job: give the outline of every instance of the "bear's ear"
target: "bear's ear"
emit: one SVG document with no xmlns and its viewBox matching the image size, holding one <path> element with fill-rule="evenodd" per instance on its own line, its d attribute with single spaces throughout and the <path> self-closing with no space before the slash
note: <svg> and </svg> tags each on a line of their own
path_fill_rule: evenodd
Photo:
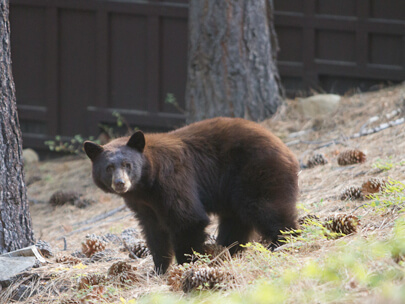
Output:
<svg viewBox="0 0 405 304">
<path fill-rule="evenodd" d="M 84 144 L 84 149 L 88 157 L 93 161 L 99 154 L 103 152 L 103 148 L 102 146 L 97 144 L 90 141 L 85 141 Z"/>
<path fill-rule="evenodd" d="M 141 131 L 136 131 L 130 138 L 127 143 L 127 146 L 135 149 L 139 151 L 139 152 L 143 152 L 145 145 L 145 140 L 144 133 Z"/>
</svg>

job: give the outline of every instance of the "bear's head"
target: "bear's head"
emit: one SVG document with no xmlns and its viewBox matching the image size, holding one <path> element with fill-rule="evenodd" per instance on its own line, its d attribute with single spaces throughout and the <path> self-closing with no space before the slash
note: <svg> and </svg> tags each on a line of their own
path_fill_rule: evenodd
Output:
<svg viewBox="0 0 405 304">
<path fill-rule="evenodd" d="M 90 141 L 84 142 L 84 150 L 92 162 L 93 166 L 93 178 L 96 185 L 106 192 L 118 194 L 124 194 L 134 189 L 141 178 L 144 161 L 143 151 L 145 146 L 145 139 L 144 135 L 141 131 L 137 131 L 129 138 L 119 138 L 107 144 L 102 146 Z"/>
</svg>

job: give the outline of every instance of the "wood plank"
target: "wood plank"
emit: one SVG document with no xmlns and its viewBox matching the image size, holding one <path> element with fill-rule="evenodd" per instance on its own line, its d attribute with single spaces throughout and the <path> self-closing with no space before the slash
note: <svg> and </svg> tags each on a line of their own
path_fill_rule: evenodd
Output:
<svg viewBox="0 0 405 304">
<path fill-rule="evenodd" d="M 47 125 L 48 127 L 48 133 L 53 136 L 57 135 L 60 129 L 59 122 L 59 84 L 58 61 L 58 10 L 54 7 L 48 7 L 46 13 L 46 94 L 48 113 Z"/>
<path fill-rule="evenodd" d="M 160 31 L 159 27 L 160 25 L 160 21 L 158 16 L 149 16 L 147 24 L 148 38 L 147 47 L 148 51 L 147 66 L 147 91 L 148 109 L 151 113 L 155 113 L 159 111 L 159 102 L 160 80 L 160 74 L 159 76 L 160 68 L 160 58 L 159 53 L 160 49 L 159 45 L 160 41 Z"/>
</svg>

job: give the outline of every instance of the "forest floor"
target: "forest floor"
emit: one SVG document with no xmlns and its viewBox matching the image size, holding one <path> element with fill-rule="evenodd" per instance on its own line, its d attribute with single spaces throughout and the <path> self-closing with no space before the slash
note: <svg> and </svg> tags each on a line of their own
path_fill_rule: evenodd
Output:
<svg viewBox="0 0 405 304">
<path fill-rule="evenodd" d="M 7 303 L 22 296 L 21 303 L 170 303 L 176 302 L 209 303 L 405 303 L 405 297 L 405 124 L 394 126 L 370 135 L 353 138 L 354 133 L 405 117 L 405 84 L 369 93 L 359 93 L 343 96 L 338 109 L 327 117 L 305 118 L 298 110 L 299 100 L 289 100 L 272 119 L 262 123 L 284 141 L 297 156 L 303 166 L 313 154 L 322 154 L 328 160 L 328 164 L 302 169 L 299 176 L 300 194 L 298 205 L 300 216 L 313 214 L 321 218 L 304 224 L 302 234 L 276 252 L 269 252 L 258 243 L 251 243 L 243 254 L 231 259 L 226 252 L 216 259 L 211 256 L 201 256 L 196 264 L 185 268 L 175 267 L 166 275 L 158 276 L 153 273 L 153 263 L 150 255 L 135 259 L 130 258 L 121 240 L 131 233 L 137 240 L 142 238 L 137 222 L 118 196 L 106 194 L 96 188 L 91 177 L 91 162 L 82 155 L 65 157 L 31 164 L 25 168 L 32 220 L 36 239 L 49 242 L 55 255 L 47 259 L 47 264 L 31 270 L 22 278 L 0 293 L 0 303 Z M 361 199 L 341 199 L 342 190 L 350 186 L 359 187 L 371 178 L 386 180 L 386 188 L 379 194 Z M 360 221 L 356 232 L 339 237 L 324 228 L 324 218 L 337 215 L 354 216 Z M 79 256 L 73 261 L 71 254 L 81 250 L 87 234 L 103 237 L 107 252 L 97 260 Z M 72 191 L 82 195 L 82 200 L 94 200 L 87 208 L 79 208 L 72 204 L 51 207 L 49 200 L 56 191 Z M 366 154 L 366 162 L 345 166 L 338 166 L 337 157 L 346 149 L 358 149 Z M 130 268 L 118 270 L 114 278 L 110 266 L 118 261 L 124 261 Z M 209 233 L 216 234 L 215 219 Z M 27 286 L 21 292 L 21 285 Z"/>
</svg>

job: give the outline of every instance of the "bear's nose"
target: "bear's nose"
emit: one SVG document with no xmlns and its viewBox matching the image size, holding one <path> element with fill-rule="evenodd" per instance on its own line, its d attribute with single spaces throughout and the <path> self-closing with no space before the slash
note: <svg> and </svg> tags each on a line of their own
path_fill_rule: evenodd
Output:
<svg viewBox="0 0 405 304">
<path fill-rule="evenodd" d="M 121 179 L 116 179 L 114 182 L 114 184 L 117 189 L 121 189 L 124 188 L 125 182 Z"/>
</svg>

